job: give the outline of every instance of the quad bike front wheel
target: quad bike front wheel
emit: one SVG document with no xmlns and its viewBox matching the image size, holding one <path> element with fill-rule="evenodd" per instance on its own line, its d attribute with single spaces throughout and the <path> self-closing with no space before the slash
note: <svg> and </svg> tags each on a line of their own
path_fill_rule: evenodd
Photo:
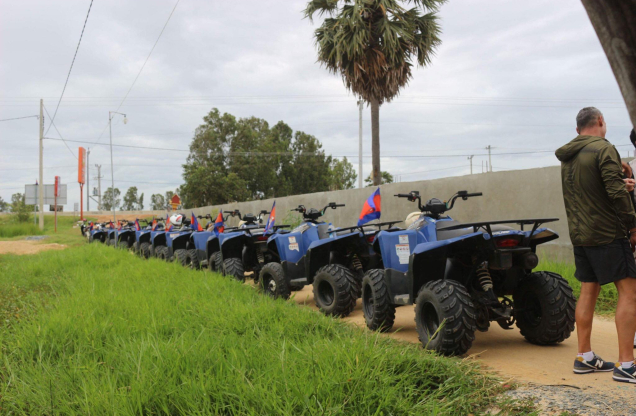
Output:
<svg viewBox="0 0 636 416">
<path fill-rule="evenodd" d="M 155 250 L 157 258 L 167 261 L 168 260 L 168 256 L 167 247 L 165 246 L 160 246 L 155 249 Z"/>
<path fill-rule="evenodd" d="M 192 250 L 187 250 L 186 261 L 186 267 L 188 267 L 191 269 L 196 270 L 200 269 L 200 265 L 198 257 L 197 250 L 195 249 L 190 249 Z"/>
<path fill-rule="evenodd" d="M 261 270 L 259 278 L 261 288 L 263 292 L 272 297 L 275 298 L 289 299 L 291 292 L 290 288 L 285 276 L 284 271 L 281 265 L 277 263 L 267 263 Z"/>
<path fill-rule="evenodd" d="M 470 348 L 474 339 L 476 311 L 469 294 L 464 286 L 454 280 L 437 280 L 426 283 L 419 291 L 416 299 L 415 316 L 416 327 L 420 341 L 425 348 L 434 350 L 445 355 L 460 355 L 466 353 Z"/>
<path fill-rule="evenodd" d="M 139 255 L 143 258 L 147 259 L 150 258 L 151 255 L 150 250 L 151 247 L 149 243 L 147 242 L 145 242 L 140 244 Z"/>
<path fill-rule="evenodd" d="M 216 272 L 220 273 L 219 265 L 220 259 L 220 252 L 217 251 L 211 255 L 208 261 L 208 267 L 211 272 Z"/>
<path fill-rule="evenodd" d="M 367 327 L 375 331 L 386 332 L 392 329 L 395 319 L 395 307 L 392 303 L 388 287 L 384 279 L 384 270 L 378 269 L 373 269 L 364 274 L 362 281 L 362 307 Z"/>
<path fill-rule="evenodd" d="M 179 249 L 174 252 L 174 257 L 177 262 L 183 266 L 187 266 L 187 250 L 183 249 Z"/>
<path fill-rule="evenodd" d="M 243 282 L 245 281 L 245 276 L 244 267 L 241 258 L 229 258 L 224 260 L 223 261 L 223 273 L 224 275 L 233 277 L 237 280 Z"/>
<path fill-rule="evenodd" d="M 317 272 L 314 278 L 313 287 L 314 299 L 318 307 L 325 315 L 329 315 L 341 317 L 346 317 L 352 312 L 355 306 L 358 292 L 358 285 L 354 275 L 347 267 L 336 264 L 321 267 Z"/>
<path fill-rule="evenodd" d="M 535 272 L 526 276 L 517 287 L 513 293 L 514 307 L 514 315 L 516 319 L 516 324 L 523 336 L 531 343 L 541 345 L 552 345 L 562 342 L 570 336 L 575 326 L 575 312 L 576 302 L 572 289 L 564 278 L 555 273 L 547 272 Z"/>
</svg>

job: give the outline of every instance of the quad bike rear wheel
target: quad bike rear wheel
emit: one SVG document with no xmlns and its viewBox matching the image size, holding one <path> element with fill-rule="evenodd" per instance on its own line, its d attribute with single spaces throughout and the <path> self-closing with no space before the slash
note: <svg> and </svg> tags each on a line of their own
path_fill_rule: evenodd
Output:
<svg viewBox="0 0 636 416">
<path fill-rule="evenodd" d="M 165 246 L 160 246 L 155 248 L 156 257 L 162 260 L 167 260 L 167 247 Z"/>
<path fill-rule="evenodd" d="M 150 250 L 151 248 L 150 244 L 147 242 L 143 242 L 145 243 L 141 243 L 139 253 L 141 257 L 146 259 L 150 258 L 151 254 Z"/>
<path fill-rule="evenodd" d="M 245 276 L 244 267 L 240 258 L 229 258 L 224 260 L 223 261 L 223 273 L 224 275 L 233 277 L 237 280 L 243 282 L 245 281 Z"/>
<path fill-rule="evenodd" d="M 470 296 L 465 287 L 456 281 L 450 280 L 437 280 L 426 283 L 419 291 L 416 299 L 415 316 L 416 327 L 420 341 L 425 348 L 434 350 L 445 355 L 460 355 L 466 353 L 470 348 L 475 337 L 474 333 L 477 328 L 475 322 L 476 312 Z"/>
<path fill-rule="evenodd" d="M 547 272 L 537 272 L 527 275 L 513 292 L 514 306 L 514 313 L 516 320 L 516 324 L 523 336 L 531 343 L 541 345 L 552 345 L 562 342 L 570 336 L 575 326 L 575 312 L 576 302 L 572 289 L 564 278 L 555 273 Z"/>
<path fill-rule="evenodd" d="M 186 262 L 186 266 L 192 269 L 196 270 L 200 269 L 200 265 L 198 257 L 197 250 L 195 249 L 190 249 L 192 250 L 187 250 Z"/>
<path fill-rule="evenodd" d="M 210 256 L 208 263 L 208 267 L 211 272 L 220 272 L 219 265 L 218 267 L 220 256 L 220 252 L 217 251 Z"/>
<path fill-rule="evenodd" d="M 341 317 L 346 317 L 352 312 L 355 306 L 358 292 L 358 284 L 354 275 L 347 267 L 336 264 L 321 267 L 317 272 L 314 278 L 313 287 L 314 299 L 318 307 L 325 315 L 329 315 Z"/>
<path fill-rule="evenodd" d="M 132 246 L 132 250 L 134 253 L 138 253 L 139 251 L 139 243 L 135 241 Z"/>
<path fill-rule="evenodd" d="M 375 331 L 386 332 L 392 329 L 395 319 L 395 308 L 390 297 L 389 289 L 384 279 L 384 270 L 378 269 L 373 269 L 364 274 L 362 281 L 362 307 L 367 327 Z"/>
<path fill-rule="evenodd" d="M 183 249 L 179 249 L 174 252 L 174 259 L 183 266 L 187 266 L 187 250 Z"/>
<path fill-rule="evenodd" d="M 88 239 L 89 244 L 90 243 L 93 243 L 94 240 L 93 235 L 90 235 Z"/>
<path fill-rule="evenodd" d="M 276 298 L 289 299 L 291 292 L 289 285 L 284 274 L 283 266 L 278 263 L 267 263 L 261 270 L 259 279 L 262 291 L 272 297 Z"/>
</svg>

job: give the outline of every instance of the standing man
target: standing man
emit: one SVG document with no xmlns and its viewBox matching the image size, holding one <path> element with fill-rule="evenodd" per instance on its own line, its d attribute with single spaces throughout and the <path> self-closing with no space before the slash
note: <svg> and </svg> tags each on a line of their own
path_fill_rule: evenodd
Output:
<svg viewBox="0 0 636 416">
<path fill-rule="evenodd" d="M 576 272 L 575 276 L 581 283 L 581 291 L 576 310 L 576 319 L 578 339 L 578 355 L 574 363 L 574 373 L 579 374 L 613 370 L 613 380 L 623 382 L 636 383 L 636 369 L 634 365 L 633 342 L 636 331 L 636 265 L 633 255 L 633 249 L 636 245 L 636 215 L 624 179 L 620 156 L 615 148 L 605 138 L 607 127 L 601 112 L 593 107 L 582 108 L 576 117 L 578 137 L 556 151 L 556 156 L 561 161 L 562 187 L 570 235 L 574 250 Z M 619 295 L 615 319 L 618 334 L 619 360 L 616 364 L 605 362 L 593 352 L 591 345 L 591 333 L 595 306 L 602 285 L 613 283 L 616 287 Z"/>
</svg>

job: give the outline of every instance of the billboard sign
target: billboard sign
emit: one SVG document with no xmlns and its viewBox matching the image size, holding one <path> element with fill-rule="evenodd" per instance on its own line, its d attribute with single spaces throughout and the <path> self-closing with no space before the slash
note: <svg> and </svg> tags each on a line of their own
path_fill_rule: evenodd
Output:
<svg viewBox="0 0 636 416">
<path fill-rule="evenodd" d="M 78 162 L 78 183 L 83 184 L 85 184 L 86 174 L 86 156 L 87 158 L 86 149 L 83 147 L 79 147 Z"/>
<path fill-rule="evenodd" d="M 38 197 L 39 185 L 25 185 L 25 203 L 28 205 L 37 205 L 39 202 Z M 43 205 L 55 205 L 55 185 L 44 185 L 44 198 Z M 67 204 L 67 184 L 59 184 L 59 187 L 57 200 L 58 206 Z"/>
</svg>

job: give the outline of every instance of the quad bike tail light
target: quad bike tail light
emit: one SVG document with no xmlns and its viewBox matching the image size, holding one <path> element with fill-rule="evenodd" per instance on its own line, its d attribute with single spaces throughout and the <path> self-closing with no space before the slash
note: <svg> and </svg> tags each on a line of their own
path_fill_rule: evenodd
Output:
<svg viewBox="0 0 636 416">
<path fill-rule="evenodd" d="M 367 242 L 371 244 L 372 243 L 374 242 L 376 236 L 374 234 L 366 236 L 366 238 Z"/>
<path fill-rule="evenodd" d="M 508 248 L 517 247 L 520 243 L 518 240 L 514 239 L 498 239 L 500 240 L 496 240 L 496 246 L 500 248 Z"/>
<path fill-rule="evenodd" d="M 259 241 L 266 241 L 268 240 L 268 236 L 264 235 L 260 235 L 262 236 L 258 236 L 257 239 Z"/>
</svg>

